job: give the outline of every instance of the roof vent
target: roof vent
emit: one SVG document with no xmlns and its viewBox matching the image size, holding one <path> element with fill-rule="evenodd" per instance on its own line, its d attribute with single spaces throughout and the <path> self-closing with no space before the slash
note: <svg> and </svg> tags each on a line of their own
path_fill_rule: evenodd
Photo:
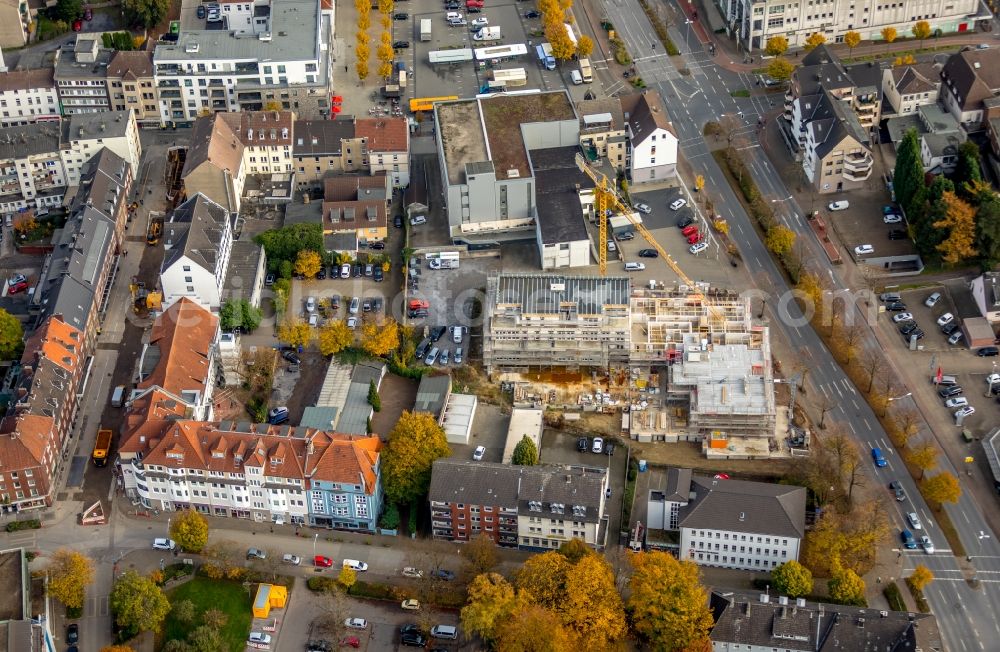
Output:
<svg viewBox="0 0 1000 652">
<path fill-rule="evenodd" d="M 186 44 L 185 45 L 185 52 L 189 54 L 196 53 L 200 52 L 200 47 L 199 43 L 195 42 L 191 42 Z"/>
<path fill-rule="evenodd" d="M 517 178 L 521 177 L 518 169 L 509 169 L 507 172 L 507 177 L 510 179 Z"/>
<path fill-rule="evenodd" d="M 740 512 L 739 517 L 739 521 L 741 522 L 745 521 L 745 512 Z"/>
</svg>

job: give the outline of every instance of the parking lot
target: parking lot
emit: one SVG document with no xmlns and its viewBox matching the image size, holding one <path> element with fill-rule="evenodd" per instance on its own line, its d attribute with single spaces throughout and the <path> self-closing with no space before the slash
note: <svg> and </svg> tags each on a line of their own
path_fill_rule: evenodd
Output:
<svg viewBox="0 0 1000 652">
<path fill-rule="evenodd" d="M 865 191 L 827 197 L 819 208 L 821 214 L 839 236 L 850 254 L 857 258 L 881 258 L 897 256 L 911 256 L 916 254 L 913 242 L 906 236 L 895 239 L 889 239 L 890 231 L 907 231 L 907 222 L 885 224 L 883 217 L 883 206 L 891 205 L 889 193 Z M 846 199 L 850 204 L 846 210 L 831 211 L 827 208 L 832 201 Z M 873 245 L 874 253 L 861 256 L 854 254 L 855 247 L 866 244 Z"/>
<path fill-rule="evenodd" d="M 429 305 L 429 313 L 426 318 L 407 321 L 418 326 L 443 326 L 460 324 L 469 327 L 470 331 L 476 331 L 481 324 L 481 309 L 474 308 L 477 304 L 482 305 L 488 275 L 500 271 L 500 259 L 495 257 L 474 257 L 462 256 L 459 269 L 430 269 L 427 259 L 415 259 L 410 265 L 419 270 L 417 289 L 409 291 L 409 299 L 425 300 Z"/>
</svg>

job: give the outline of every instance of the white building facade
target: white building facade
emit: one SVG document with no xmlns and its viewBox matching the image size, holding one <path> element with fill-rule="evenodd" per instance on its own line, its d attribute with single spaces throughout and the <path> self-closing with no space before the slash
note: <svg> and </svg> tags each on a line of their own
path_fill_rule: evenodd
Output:
<svg viewBox="0 0 1000 652">
<path fill-rule="evenodd" d="M 36 69 L 30 70 L 5 72 L 0 75 L 0 126 L 7 126 L 29 124 L 41 120 L 58 120 L 60 116 L 59 102 L 55 82 L 50 69 Z"/>
</svg>

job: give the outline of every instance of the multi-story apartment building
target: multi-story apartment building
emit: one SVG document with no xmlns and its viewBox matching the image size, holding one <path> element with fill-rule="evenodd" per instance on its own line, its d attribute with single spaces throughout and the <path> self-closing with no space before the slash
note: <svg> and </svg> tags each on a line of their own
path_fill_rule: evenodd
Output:
<svg viewBox="0 0 1000 652">
<path fill-rule="evenodd" d="M 344 155 L 345 150 L 344 143 L 352 141 L 355 133 L 353 120 L 335 119 L 333 120 L 296 120 L 294 124 L 293 161 L 296 183 L 299 189 L 321 186 L 325 177 L 347 171 Z"/>
<path fill-rule="evenodd" d="M 125 160 L 131 176 L 137 168 L 140 156 L 138 133 L 134 119 L 129 112 L 111 112 L 104 114 L 82 114 L 70 116 L 60 122 L 43 121 L 12 127 L 0 128 L 0 211 L 11 213 L 23 208 L 48 208 L 63 205 L 66 187 L 79 185 L 83 168 L 101 151 L 109 150 Z"/>
<path fill-rule="evenodd" d="M 888 109 L 883 111 L 883 115 L 911 115 L 921 106 L 937 103 L 941 84 L 940 73 L 937 66 L 931 63 L 923 63 L 886 68 L 883 72 L 882 90 Z"/>
<path fill-rule="evenodd" d="M 274 2 L 260 2 L 225 5 L 230 13 L 223 18 L 239 23 L 240 17 L 249 12 L 253 17 L 252 25 L 240 24 L 225 30 L 184 30 L 176 43 L 156 45 L 153 60 L 159 95 L 161 117 L 164 124 L 190 124 L 199 116 L 214 112 L 266 109 L 273 101 L 284 110 L 313 110 L 320 101 L 327 102 L 330 79 L 329 46 L 331 39 L 331 17 L 320 9 L 321 0 L 283 0 Z"/>
<path fill-rule="evenodd" d="M 78 34 L 75 43 L 62 46 L 56 53 L 54 65 L 54 77 L 57 87 L 63 114 L 90 113 L 107 111 L 112 107 L 109 95 L 107 73 L 114 51 L 100 47 L 100 34 Z"/>
<path fill-rule="evenodd" d="M 352 436 L 309 429 L 247 424 L 170 420 L 162 432 L 137 435 L 123 445 L 118 464 L 122 472 L 124 491 L 149 507 L 168 511 L 190 509 L 211 515 L 371 532 L 375 530 L 383 499 L 380 478 L 381 440 L 376 436 Z M 140 436 L 146 441 L 133 441 Z"/>
<path fill-rule="evenodd" d="M 621 100 L 617 98 L 585 99 L 577 104 L 577 112 L 580 117 L 580 145 L 592 161 L 603 157 L 619 171 L 624 172 L 627 164 L 628 148 L 628 138 L 626 132 L 624 115 Z"/>
<path fill-rule="evenodd" d="M 153 391 L 166 393 L 185 406 L 185 413 L 194 420 L 213 420 L 212 396 L 216 382 L 218 362 L 215 343 L 218 335 L 218 318 L 213 314 L 190 299 L 183 297 L 172 304 L 156 318 L 139 358 L 136 389 L 131 396 L 133 400 Z"/>
<path fill-rule="evenodd" d="M 678 153 L 678 140 L 659 94 L 655 91 L 644 91 L 640 93 L 625 95 L 620 98 L 626 121 L 626 130 L 629 144 L 628 167 L 629 176 L 632 184 L 660 182 L 675 176 Z"/>
<path fill-rule="evenodd" d="M 162 303 L 166 308 L 183 297 L 187 297 L 209 311 L 218 312 L 221 306 L 222 289 L 225 283 L 233 238 L 231 215 L 226 209 L 199 193 L 190 198 L 173 212 L 169 222 L 165 224 L 163 237 L 166 254 L 160 270 L 160 283 L 163 294 Z"/>
<path fill-rule="evenodd" d="M 406 118 L 383 118 L 358 118 L 354 120 L 354 138 L 360 141 L 363 165 L 372 175 L 384 174 L 389 177 L 393 188 L 404 188 L 409 185 L 410 176 L 409 167 L 409 126 Z"/>
<path fill-rule="evenodd" d="M 608 369 L 628 365 L 631 321 L 629 311 L 630 281 L 622 277 L 576 277 L 570 276 L 501 274 L 488 278 L 484 323 L 483 363 L 489 373 L 534 369 L 584 370 L 590 368 Z"/>
<path fill-rule="evenodd" d="M 116 51 L 111 58 L 107 70 L 107 81 L 111 109 L 118 111 L 132 109 L 138 124 L 144 127 L 158 127 L 162 125 L 156 83 L 153 72 L 152 50 L 140 51 Z"/>
<path fill-rule="evenodd" d="M 948 58 L 941 72 L 941 81 L 940 94 L 945 107 L 963 127 L 970 131 L 977 131 L 990 117 L 1000 117 L 1000 112 L 995 107 L 991 112 L 987 106 L 988 101 L 992 106 L 995 97 L 1000 96 L 1000 52 L 993 49 L 976 49 L 966 48 Z"/>
<path fill-rule="evenodd" d="M 992 15 L 986 5 L 975 0 L 924 0 L 908 4 L 886 2 L 882 0 L 840 1 L 813 3 L 782 0 L 715 0 L 730 34 L 736 37 L 738 49 L 753 52 L 764 48 L 768 39 L 774 36 L 785 36 L 792 47 L 801 47 L 812 33 L 822 33 L 828 42 L 841 44 L 846 31 L 858 31 L 864 41 L 882 41 L 881 31 L 887 27 L 894 27 L 900 36 L 912 37 L 912 28 L 917 21 L 926 20 L 934 33 L 939 30 L 943 33 L 974 31 L 991 21 Z"/>
<path fill-rule="evenodd" d="M 336 176 L 325 179 L 324 185 L 323 218 L 322 222 L 324 234 L 337 233 L 353 233 L 360 243 L 382 241 L 388 236 L 388 208 L 392 198 L 391 178 L 383 172 L 371 177 L 353 176 Z"/>
<path fill-rule="evenodd" d="M 0 508 L 5 512 L 15 512 L 46 507 L 53 502 L 56 482 L 72 440 L 70 436 L 86 371 L 82 351 L 83 333 L 55 315 L 49 318 L 26 340 L 18 383 L 14 386 L 11 406 L 0 422 Z"/>
<path fill-rule="evenodd" d="M 200 193 L 231 212 L 239 211 L 247 174 L 289 174 L 293 172 L 292 146 L 294 113 L 282 111 L 250 111 L 241 113 L 225 112 L 200 118 L 196 122 L 182 172 L 182 177 L 187 195 L 191 196 Z"/>
<path fill-rule="evenodd" d="M 604 512 L 608 478 L 607 469 L 581 466 L 518 466 L 442 458 L 433 463 L 429 497 L 434 539 L 466 543 L 481 534 L 487 535 L 499 545 L 527 550 L 552 550 L 573 539 L 578 539 L 601 551 L 607 543 L 608 518 Z"/>
<path fill-rule="evenodd" d="M 677 532 L 679 537 L 664 537 L 665 542 L 657 546 L 670 550 L 680 558 L 702 565 L 756 571 L 768 571 L 785 562 L 798 559 L 805 528 L 806 491 L 803 487 L 695 476 L 687 469 L 671 468 L 664 488 L 651 490 L 647 502 L 647 528 L 651 531 Z"/>
<path fill-rule="evenodd" d="M 41 69 L 19 70 L 0 73 L 0 126 L 4 127 L 28 124 L 44 120 L 59 120 L 60 111 L 57 91 L 51 67 Z"/>
</svg>

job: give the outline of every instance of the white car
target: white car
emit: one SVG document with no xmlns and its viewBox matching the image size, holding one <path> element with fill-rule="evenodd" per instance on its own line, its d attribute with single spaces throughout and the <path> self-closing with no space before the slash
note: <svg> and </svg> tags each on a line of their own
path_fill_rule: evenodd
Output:
<svg viewBox="0 0 1000 652">
<path fill-rule="evenodd" d="M 985 380 L 988 385 L 992 385 L 1000 383 L 1000 374 L 994 373 L 987 376 Z"/>
<path fill-rule="evenodd" d="M 967 417 L 975 413 L 975 408 L 970 405 L 962 408 L 958 410 L 953 414 L 956 419 Z"/>
<path fill-rule="evenodd" d="M 957 344 L 964 338 L 964 334 L 961 330 L 957 330 L 950 335 L 947 342 L 951 345 Z"/>
<path fill-rule="evenodd" d="M 924 305 L 928 307 L 934 307 L 938 302 L 941 298 L 941 294 L 939 292 L 935 292 L 930 295 L 927 298 L 924 302 Z"/>
<path fill-rule="evenodd" d="M 354 570 L 359 572 L 363 572 L 368 570 L 368 565 L 367 563 L 352 559 L 344 559 L 342 565 L 344 567 L 348 567 Z"/>
<path fill-rule="evenodd" d="M 869 244 L 864 244 L 862 245 L 856 246 L 854 250 L 855 254 L 859 256 L 864 255 L 869 255 L 874 253 L 874 249 L 873 245 Z"/>
<path fill-rule="evenodd" d="M 689 247 L 689 253 L 696 255 L 706 250 L 709 246 L 707 242 L 699 242 Z"/>
<path fill-rule="evenodd" d="M 614 252 L 617 248 L 615 243 L 613 241 L 609 240 L 607 242 L 607 247 L 608 251 Z"/>
<path fill-rule="evenodd" d="M 403 576 L 413 578 L 423 578 L 423 572 L 415 567 L 403 567 L 402 572 Z"/>
<path fill-rule="evenodd" d="M 949 399 L 945 402 L 945 408 L 959 408 L 964 407 L 968 405 L 968 401 L 966 397 L 960 397 L 962 396 Z"/>
<path fill-rule="evenodd" d="M 410 222 L 411 226 L 421 225 L 426 223 L 426 217 L 422 215 L 418 215 L 411 217 Z"/>
<path fill-rule="evenodd" d="M 652 212 L 650 207 L 646 204 L 641 202 L 636 202 L 633 206 L 636 210 L 644 214 L 649 214 Z"/>
<path fill-rule="evenodd" d="M 486 449 L 484 446 L 477 446 L 474 452 L 473 457 L 474 461 L 481 461 L 485 455 Z"/>
<path fill-rule="evenodd" d="M 592 442 L 592 446 L 591 449 L 592 453 L 598 453 L 598 454 L 603 452 L 603 439 L 600 437 L 595 437 Z"/>
<path fill-rule="evenodd" d="M 358 321 L 357 317 L 348 317 L 347 323 L 347 327 L 352 330 L 356 329 Z"/>
<path fill-rule="evenodd" d="M 355 618 L 349 618 L 344 620 L 344 626 L 349 629 L 364 630 L 368 628 L 368 623 L 366 619 L 354 617 Z"/>
<path fill-rule="evenodd" d="M 294 565 L 298 565 L 301 563 L 301 559 L 299 556 L 292 554 L 284 554 L 282 558 L 283 563 Z"/>
<path fill-rule="evenodd" d="M 932 554 L 936 551 L 933 543 L 928 536 L 925 535 L 920 537 L 920 545 L 924 550 L 928 554 Z"/>
<path fill-rule="evenodd" d="M 887 214 L 883 216 L 883 222 L 886 224 L 897 224 L 903 222 L 903 216 L 896 214 Z"/>
<path fill-rule="evenodd" d="M 271 637 L 268 633 L 253 631 L 249 635 L 247 641 L 250 643 L 255 643 L 265 645 L 269 645 L 271 642 Z"/>
<path fill-rule="evenodd" d="M 155 550 L 175 550 L 176 544 L 173 540 L 166 538 L 155 538 L 153 541 L 152 548 Z"/>
<path fill-rule="evenodd" d="M 898 323 L 913 320 L 913 315 L 909 312 L 902 312 L 892 317 L 893 322 Z"/>
<path fill-rule="evenodd" d="M 489 21 L 487 17 L 481 17 L 475 19 L 471 21 L 471 26 L 476 27 L 483 27 L 489 25 Z"/>
<path fill-rule="evenodd" d="M 683 198 L 678 198 L 673 202 L 669 205 L 670 209 L 676 211 L 683 207 L 687 204 L 686 200 Z"/>
<path fill-rule="evenodd" d="M 419 600 L 415 599 L 407 599 L 402 601 L 401 606 L 402 610 L 410 610 L 419 611 L 421 607 Z"/>
<path fill-rule="evenodd" d="M 849 202 L 846 200 L 842 200 L 838 201 L 832 202 L 827 206 L 830 211 L 835 211 L 846 210 L 849 206 Z"/>
<path fill-rule="evenodd" d="M 917 513 L 915 512 L 911 512 L 906 515 L 907 520 L 912 528 L 918 530 L 922 529 L 922 524 Z"/>
<path fill-rule="evenodd" d="M 952 313 L 945 313 L 937 319 L 937 325 L 942 327 L 947 325 L 954 321 L 954 317 Z"/>
<path fill-rule="evenodd" d="M 316 302 L 315 297 L 311 296 L 307 298 L 306 305 L 306 310 L 309 314 L 315 312 L 316 308 Z"/>
</svg>

